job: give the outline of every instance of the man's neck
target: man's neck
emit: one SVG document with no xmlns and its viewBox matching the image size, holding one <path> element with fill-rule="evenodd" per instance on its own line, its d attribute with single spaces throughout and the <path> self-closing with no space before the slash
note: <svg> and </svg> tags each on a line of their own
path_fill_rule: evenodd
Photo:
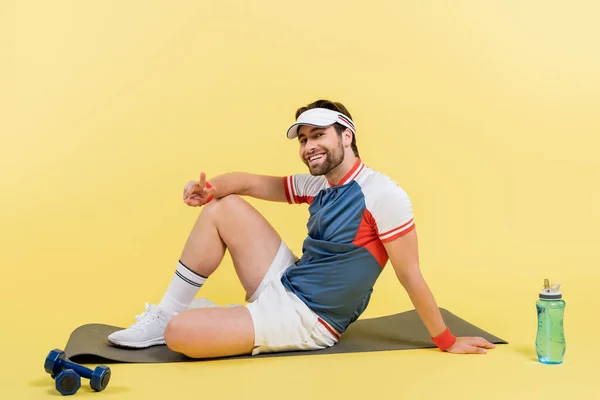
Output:
<svg viewBox="0 0 600 400">
<path fill-rule="evenodd" d="M 330 172 L 326 177 L 329 183 L 337 186 L 340 182 L 356 164 L 359 158 L 353 154 L 349 157 L 345 157 L 344 161 Z"/>
</svg>

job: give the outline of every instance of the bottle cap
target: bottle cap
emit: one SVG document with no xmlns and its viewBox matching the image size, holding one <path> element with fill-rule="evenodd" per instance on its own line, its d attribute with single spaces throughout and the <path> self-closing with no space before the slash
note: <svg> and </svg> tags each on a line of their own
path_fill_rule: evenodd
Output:
<svg viewBox="0 0 600 400">
<path fill-rule="evenodd" d="M 544 284 L 544 288 L 539 294 L 539 298 L 543 299 L 547 299 L 551 300 L 556 299 L 562 299 L 562 294 L 560 290 L 561 283 L 556 283 L 550 284 L 548 279 L 545 279 Z"/>
</svg>

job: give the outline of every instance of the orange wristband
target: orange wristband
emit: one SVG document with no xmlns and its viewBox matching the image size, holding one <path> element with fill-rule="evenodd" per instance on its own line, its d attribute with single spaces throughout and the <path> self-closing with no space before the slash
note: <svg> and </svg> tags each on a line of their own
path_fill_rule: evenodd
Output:
<svg viewBox="0 0 600 400">
<path fill-rule="evenodd" d="M 453 346 L 456 341 L 456 337 L 451 333 L 449 328 L 445 328 L 447 329 L 441 334 L 435 337 L 432 337 L 432 340 L 440 350 L 445 351 L 448 349 Z"/>
<path fill-rule="evenodd" d="M 201 205 L 205 205 L 207 204 L 211 201 L 213 200 L 214 196 L 215 195 L 212 195 L 207 199 L 208 200 Z M 211 188 L 213 187 L 209 184 L 211 183 L 206 182 L 206 188 L 210 189 Z"/>
</svg>

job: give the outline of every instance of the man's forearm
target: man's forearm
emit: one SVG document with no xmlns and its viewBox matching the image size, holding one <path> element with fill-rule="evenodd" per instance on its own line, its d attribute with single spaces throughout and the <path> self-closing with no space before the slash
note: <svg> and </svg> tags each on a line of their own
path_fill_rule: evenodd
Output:
<svg viewBox="0 0 600 400">
<path fill-rule="evenodd" d="M 261 175 L 242 172 L 230 172 L 210 179 L 208 183 L 216 190 L 215 194 L 215 198 L 220 198 L 233 194 L 243 196 L 248 196 L 269 201 L 286 202 L 286 198 L 283 177 Z"/>
<path fill-rule="evenodd" d="M 208 180 L 209 184 L 215 188 L 215 198 L 221 198 L 231 194 L 246 195 L 248 190 L 248 178 L 245 173 L 239 172 L 231 172 L 220 175 Z"/>
<path fill-rule="evenodd" d="M 408 279 L 403 282 L 402 283 L 410 298 L 416 310 L 432 337 L 436 337 L 445 331 L 446 327 L 439 309 L 429 288 L 422 276 Z"/>
</svg>

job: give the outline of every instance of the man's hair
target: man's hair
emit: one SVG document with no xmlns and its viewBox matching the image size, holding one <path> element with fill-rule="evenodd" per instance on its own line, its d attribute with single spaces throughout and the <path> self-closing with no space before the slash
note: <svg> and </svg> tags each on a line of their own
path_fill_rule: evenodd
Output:
<svg viewBox="0 0 600 400">
<path fill-rule="evenodd" d="M 304 112 L 310 109 L 319 108 L 323 108 L 339 112 L 346 116 L 352 120 L 351 114 L 343 104 L 339 102 L 334 102 L 327 100 L 318 100 L 298 109 L 295 116 L 296 119 Z M 359 152 L 357 148 L 356 141 L 356 137 L 353 132 L 351 147 L 356 157 L 359 157 Z M 338 123 L 334 123 L 334 127 L 336 131 L 339 136 L 348 128 Z"/>
</svg>

